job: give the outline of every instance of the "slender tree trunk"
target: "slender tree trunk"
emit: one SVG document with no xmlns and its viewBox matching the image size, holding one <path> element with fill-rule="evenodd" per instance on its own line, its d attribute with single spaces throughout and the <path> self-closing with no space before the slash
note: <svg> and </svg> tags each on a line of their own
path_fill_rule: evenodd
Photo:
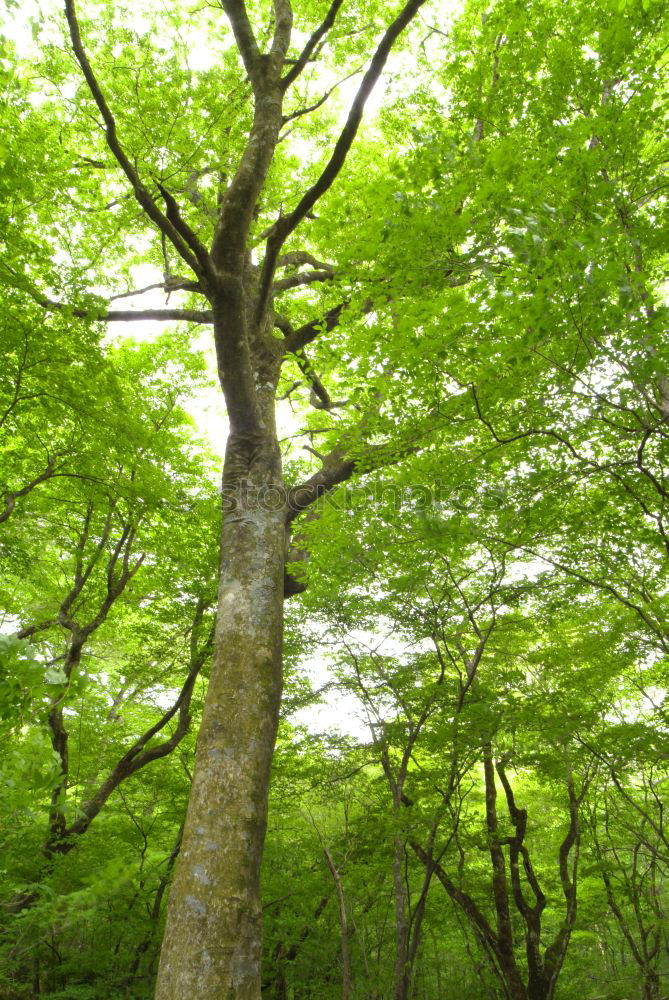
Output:
<svg viewBox="0 0 669 1000">
<path fill-rule="evenodd" d="M 393 979 L 393 1000 L 407 1000 L 409 993 L 409 935 L 410 931 L 408 913 L 409 906 L 408 893 L 404 875 L 406 839 L 398 834 L 394 839 L 393 866 L 393 890 L 395 906 L 395 937 L 396 949 Z M 396 821 L 399 821 L 399 815 L 396 809 Z"/>
<path fill-rule="evenodd" d="M 182 847 L 169 902 L 167 923 L 156 986 L 156 1000 L 182 1000 L 186 997 L 216 1000 L 256 1000 L 260 996 L 261 934 L 260 869 L 266 822 L 270 765 L 276 736 L 281 694 L 281 649 L 286 527 L 286 511 L 280 495 L 280 459 L 272 425 L 266 435 L 230 435 L 224 469 L 224 504 L 220 584 L 214 658 L 200 733 Z"/>
<path fill-rule="evenodd" d="M 287 1000 L 287 983 L 285 973 L 283 969 L 280 969 L 277 975 L 275 986 L 275 1000 Z"/>
<path fill-rule="evenodd" d="M 342 1000 L 349 1000 L 351 989 L 351 980 L 348 944 L 348 924 L 344 893 L 341 878 L 328 849 L 324 847 L 324 856 L 335 883 L 339 908 L 340 921 L 341 943 L 342 987 Z"/>
<path fill-rule="evenodd" d="M 647 968 L 644 973 L 642 1000 L 659 1000 L 660 996 L 660 980 L 657 971 L 652 969 Z"/>
<path fill-rule="evenodd" d="M 150 912 L 150 928 L 148 933 L 135 949 L 135 952 L 127 973 L 120 985 L 128 994 L 133 988 L 141 962 L 145 954 L 155 943 L 162 905 L 162 901 L 171 878 L 175 863 L 180 852 L 183 833 L 183 822 L 179 829 L 174 847 L 167 859 L 166 865 L 158 885 Z M 149 969 L 155 961 L 155 954 L 149 964 Z"/>
<path fill-rule="evenodd" d="M 511 1000 L 528 1000 L 528 996 L 517 965 L 514 953 L 513 928 L 510 911 L 505 858 L 499 839 L 496 801 L 497 795 L 491 743 L 487 742 L 483 745 L 486 815 L 488 846 L 492 869 L 492 890 L 497 920 L 497 932 L 500 969 L 504 977 Z"/>
</svg>

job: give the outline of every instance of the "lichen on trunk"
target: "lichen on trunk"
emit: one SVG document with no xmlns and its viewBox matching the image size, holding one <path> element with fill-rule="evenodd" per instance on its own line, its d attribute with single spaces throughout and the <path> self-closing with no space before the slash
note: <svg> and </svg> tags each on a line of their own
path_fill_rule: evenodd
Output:
<svg viewBox="0 0 669 1000">
<path fill-rule="evenodd" d="M 280 472 L 276 449 L 267 441 L 251 448 L 248 440 L 241 442 L 230 439 L 226 460 L 222 550 L 215 651 L 198 746 L 182 849 L 171 895 L 156 992 L 156 1000 L 175 1000 L 186 996 L 251 998 L 259 996 L 261 956 L 260 866 L 266 825 L 269 776 L 278 722 L 282 684 L 281 651 L 286 512 L 282 504 L 268 502 Z"/>
</svg>

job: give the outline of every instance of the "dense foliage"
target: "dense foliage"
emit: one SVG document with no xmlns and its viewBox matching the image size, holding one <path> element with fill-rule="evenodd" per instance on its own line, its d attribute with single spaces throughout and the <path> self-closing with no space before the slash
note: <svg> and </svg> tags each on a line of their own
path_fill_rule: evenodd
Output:
<svg viewBox="0 0 669 1000">
<path fill-rule="evenodd" d="M 413 20 L 390 58 L 381 93 L 335 182 L 284 247 L 272 293 L 275 338 L 286 338 L 277 414 L 287 488 L 318 483 L 311 503 L 295 510 L 286 589 L 283 705 L 274 762 L 263 867 L 263 995 L 274 1000 L 484 1000 L 659 1000 L 669 994 L 668 666 L 669 644 L 669 348 L 668 89 L 669 19 L 659 0 L 474 0 L 455 12 L 435 0 Z M 167 899 L 179 852 L 214 644 L 223 448 L 193 417 L 216 391 L 208 305 L 161 228 L 153 227 L 113 159 L 59 8 L 23 13 L 8 3 L 7 29 L 0 37 L 0 350 L 0 872 L 0 997 L 82 1000 L 153 996 Z M 251 83 L 218 7 L 82 2 L 78 21 L 132 167 L 176 218 L 208 246 L 251 128 Z M 250 226 L 252 253 L 319 176 L 346 116 L 353 77 L 396 12 L 393 5 L 347 3 L 290 94 L 280 139 Z M 293 61 L 329 8 L 303 0 Z M 247 4 L 263 47 L 271 38 L 269 6 Z"/>
</svg>

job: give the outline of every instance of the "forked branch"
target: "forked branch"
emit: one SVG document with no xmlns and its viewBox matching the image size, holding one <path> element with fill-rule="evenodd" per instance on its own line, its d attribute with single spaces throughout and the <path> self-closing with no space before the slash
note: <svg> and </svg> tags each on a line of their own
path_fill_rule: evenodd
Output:
<svg viewBox="0 0 669 1000">
<path fill-rule="evenodd" d="M 318 179 L 304 195 L 292 212 L 278 221 L 268 239 L 259 290 L 258 311 L 259 316 L 264 312 L 270 292 L 277 260 L 283 243 L 332 185 L 342 168 L 355 138 L 363 115 L 365 104 L 382 72 L 394 43 L 427 0 L 408 0 L 399 14 L 386 30 L 372 58 L 351 106 L 348 117 L 327 164 Z M 288 79 L 297 67 L 297 63 L 284 80 Z M 338 7 L 334 11 L 335 17 Z"/>
<path fill-rule="evenodd" d="M 74 52 L 91 94 L 103 119 L 108 146 L 131 185 L 136 199 L 149 218 L 170 241 L 181 257 L 198 276 L 208 275 L 211 269 L 209 255 L 195 234 L 180 217 L 170 219 L 170 205 L 167 215 L 163 213 L 143 183 L 136 168 L 127 155 L 118 137 L 116 122 L 89 61 L 82 40 L 74 0 L 65 0 L 65 11 Z"/>
<path fill-rule="evenodd" d="M 260 80 L 261 54 L 243 0 L 221 0 L 221 5 L 229 21 L 233 31 L 239 52 L 255 92 Z"/>
<path fill-rule="evenodd" d="M 337 14 L 344 0 L 333 0 L 324 20 L 312 34 L 305 45 L 300 55 L 282 81 L 283 90 L 286 90 L 302 72 L 310 60 L 320 42 L 327 34 L 335 22 Z"/>
</svg>

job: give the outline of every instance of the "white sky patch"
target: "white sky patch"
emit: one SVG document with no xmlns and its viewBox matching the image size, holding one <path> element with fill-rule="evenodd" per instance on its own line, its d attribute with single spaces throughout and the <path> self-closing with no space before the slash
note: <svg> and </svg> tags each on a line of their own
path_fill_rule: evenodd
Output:
<svg viewBox="0 0 669 1000">
<path fill-rule="evenodd" d="M 370 716 L 361 696 L 338 687 L 332 661 L 339 649 L 335 638 L 327 645 L 323 645 L 300 663 L 300 671 L 305 673 L 316 691 L 323 689 L 322 704 L 306 707 L 293 714 L 290 720 L 315 732 L 332 733 L 350 737 L 362 743 L 369 743 L 373 737 L 370 725 Z M 378 631 L 358 629 L 350 631 L 343 639 L 363 655 L 372 653 L 401 660 L 415 654 L 428 651 L 433 648 L 431 641 L 427 639 L 409 643 L 398 636 L 390 622 L 381 622 Z M 380 698 L 376 709 L 383 715 L 386 709 L 391 715 L 396 710 L 389 704 L 384 707 Z"/>
<path fill-rule="evenodd" d="M 311 731 L 325 733 L 332 732 L 353 738 L 363 743 L 369 742 L 371 735 L 362 703 L 353 693 L 334 688 L 324 691 L 322 704 L 308 706 L 293 713 L 290 721 L 297 725 L 302 725 Z M 315 691 L 321 689 L 332 682 L 334 678 L 326 657 L 316 655 L 303 659 L 298 669 L 308 677 Z"/>
<path fill-rule="evenodd" d="M 191 398 L 183 402 L 183 407 L 195 422 L 198 436 L 202 437 L 212 452 L 220 458 L 222 465 L 229 428 L 229 424 L 222 395 L 218 390 L 204 388 L 196 391 Z"/>
</svg>

